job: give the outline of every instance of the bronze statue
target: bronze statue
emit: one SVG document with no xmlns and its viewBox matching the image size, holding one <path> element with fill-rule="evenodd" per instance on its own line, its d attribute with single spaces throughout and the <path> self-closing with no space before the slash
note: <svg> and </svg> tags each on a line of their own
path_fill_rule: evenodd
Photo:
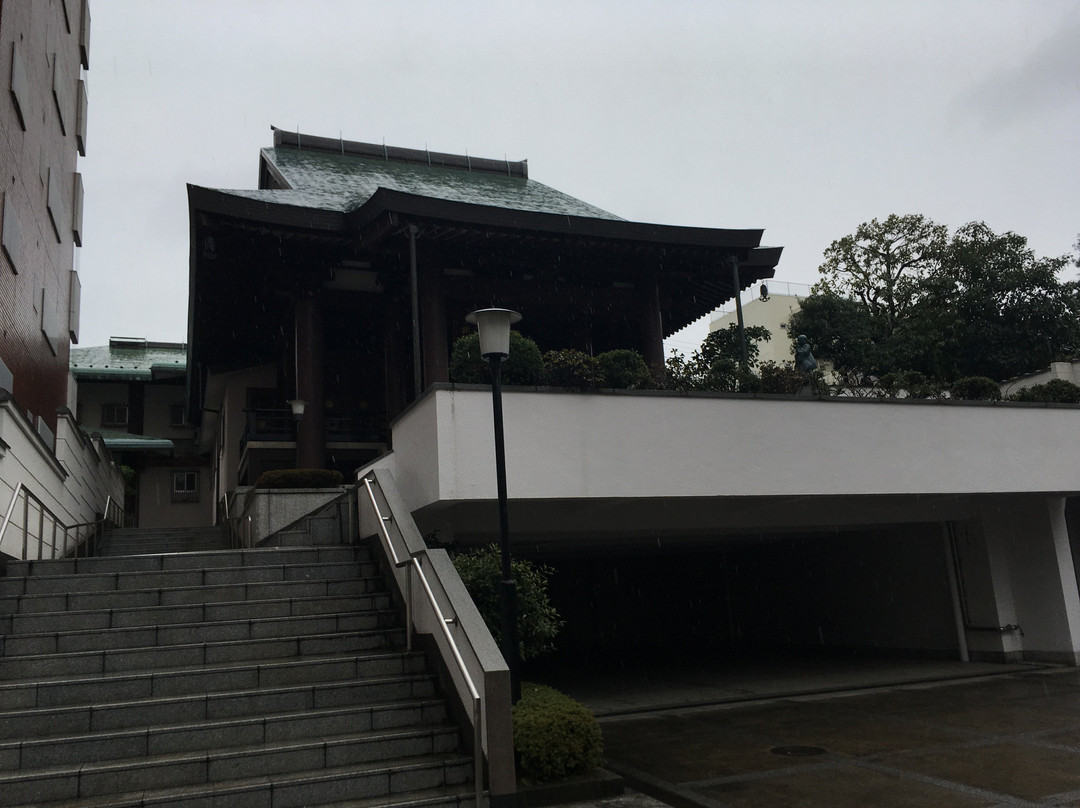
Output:
<svg viewBox="0 0 1080 808">
<path fill-rule="evenodd" d="M 802 372 L 811 372 L 817 368 L 817 362 L 811 351 L 806 335 L 798 335 L 797 342 L 794 353 L 795 355 L 795 368 Z"/>
</svg>

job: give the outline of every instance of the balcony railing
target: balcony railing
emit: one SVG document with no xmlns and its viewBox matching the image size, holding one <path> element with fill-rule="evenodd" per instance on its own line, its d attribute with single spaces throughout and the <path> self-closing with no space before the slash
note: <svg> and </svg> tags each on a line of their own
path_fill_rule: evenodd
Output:
<svg viewBox="0 0 1080 808">
<path fill-rule="evenodd" d="M 385 418 L 357 413 L 343 414 L 328 414 L 325 418 L 325 439 L 327 443 L 384 443 L 388 440 Z M 268 409 L 260 408 L 245 411 L 246 421 L 241 447 L 245 447 L 250 442 L 294 442 L 296 438 L 296 423 L 290 409 Z"/>
</svg>

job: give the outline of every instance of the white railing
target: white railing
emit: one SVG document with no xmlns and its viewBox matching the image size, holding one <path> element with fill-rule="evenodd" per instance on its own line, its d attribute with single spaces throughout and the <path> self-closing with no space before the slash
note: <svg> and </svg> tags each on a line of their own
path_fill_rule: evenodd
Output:
<svg viewBox="0 0 1080 808">
<path fill-rule="evenodd" d="M 495 643 L 466 591 L 445 551 L 427 548 L 409 513 L 402 505 L 394 487 L 392 475 L 384 468 L 368 471 L 361 483 L 367 496 L 358 497 L 357 507 L 361 536 L 377 535 L 386 557 L 394 569 L 394 577 L 406 607 L 407 645 L 411 650 L 415 632 L 431 633 L 463 700 L 471 703 L 472 711 L 476 804 L 482 804 L 484 750 L 487 750 L 489 790 L 493 797 L 513 793 L 515 788 L 510 703 L 509 672 Z M 415 580 L 422 591 L 414 598 Z"/>
<path fill-rule="evenodd" d="M 124 524 L 124 510 L 111 496 L 107 497 L 102 517 L 90 522 L 66 525 L 49 509 L 41 499 L 20 482 L 16 486 L 0 527 L 0 545 L 12 524 L 21 534 L 21 560 L 38 560 L 90 554 L 91 540 L 108 524 L 119 526 Z M 16 509 L 21 500 L 22 508 Z"/>
</svg>

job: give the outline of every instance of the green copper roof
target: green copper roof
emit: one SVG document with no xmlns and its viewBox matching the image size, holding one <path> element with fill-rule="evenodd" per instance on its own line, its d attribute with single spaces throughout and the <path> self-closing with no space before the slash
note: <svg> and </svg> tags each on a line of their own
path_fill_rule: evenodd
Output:
<svg viewBox="0 0 1080 808">
<path fill-rule="evenodd" d="M 467 157 L 465 166 L 430 165 L 358 154 L 338 154 L 277 145 L 262 150 L 262 158 L 290 187 L 284 190 L 229 190 L 224 193 L 242 197 L 297 206 L 344 212 L 358 208 L 380 188 L 384 188 L 429 198 L 518 210 L 615 220 L 619 217 L 526 177 L 499 173 L 489 170 L 469 170 Z"/>
<path fill-rule="evenodd" d="M 71 348 L 69 365 L 72 374 L 79 380 L 148 380 L 163 375 L 178 375 L 186 373 L 187 359 L 186 345 L 179 343 L 158 343 L 135 339 L 122 339 L 113 338 L 108 346 Z"/>
</svg>

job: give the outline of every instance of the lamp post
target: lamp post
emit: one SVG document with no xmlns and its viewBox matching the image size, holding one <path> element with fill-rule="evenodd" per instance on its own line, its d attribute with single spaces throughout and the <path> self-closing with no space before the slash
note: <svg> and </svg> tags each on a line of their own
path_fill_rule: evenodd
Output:
<svg viewBox="0 0 1080 808">
<path fill-rule="evenodd" d="M 521 320 L 521 314 L 507 309 L 490 308 L 475 311 L 466 316 L 466 322 L 476 324 L 479 335 L 481 356 L 490 364 L 492 375 L 492 395 L 502 574 L 500 585 L 500 617 L 502 641 L 502 651 L 510 673 L 512 702 L 516 703 L 520 697 L 519 658 L 517 622 L 516 591 L 511 566 L 505 460 L 505 452 L 501 390 L 501 363 L 509 354 L 510 326 Z"/>
<path fill-rule="evenodd" d="M 301 457 L 300 434 L 299 435 L 300 423 L 304 414 L 306 406 L 306 400 L 297 398 L 288 401 L 295 425 L 297 451 L 296 452 L 297 457 L 296 462 L 298 470 L 301 466 Z"/>
</svg>

